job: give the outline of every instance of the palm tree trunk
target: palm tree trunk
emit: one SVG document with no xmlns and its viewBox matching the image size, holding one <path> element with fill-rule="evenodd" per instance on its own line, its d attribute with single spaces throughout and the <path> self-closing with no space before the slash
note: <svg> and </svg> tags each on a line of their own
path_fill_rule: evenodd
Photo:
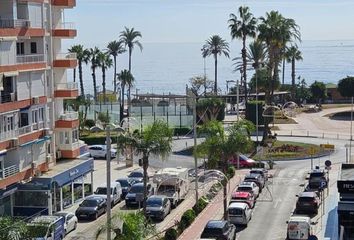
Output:
<svg viewBox="0 0 354 240">
<path fill-rule="evenodd" d="M 283 58 L 282 65 L 282 69 L 283 67 L 282 72 L 282 85 L 284 85 L 285 75 L 285 58 Z"/>
<path fill-rule="evenodd" d="M 292 99 L 294 102 L 295 98 L 295 58 L 293 58 L 292 61 L 292 84 L 291 93 Z"/>
<path fill-rule="evenodd" d="M 214 89 L 214 94 L 217 95 L 217 54 L 214 54 L 214 58 L 215 62 L 214 63 L 215 67 L 214 65 L 215 69 L 215 74 Z"/>
<path fill-rule="evenodd" d="M 73 70 L 73 82 L 76 82 L 76 66 Z"/>
<path fill-rule="evenodd" d="M 121 96 L 120 111 L 120 123 L 123 119 L 124 117 L 124 100 L 125 86 L 123 83 L 121 86 Z"/>
<path fill-rule="evenodd" d="M 82 62 L 80 59 L 78 63 L 79 67 L 78 65 L 79 71 L 79 76 L 80 86 L 81 96 L 83 97 L 85 96 L 84 91 L 83 79 L 82 66 Z"/>
<path fill-rule="evenodd" d="M 223 184 L 223 200 L 224 216 L 224 220 L 227 220 L 228 218 L 228 214 L 227 207 L 228 209 L 227 192 L 227 186 L 228 182 L 227 180 L 229 179 L 225 179 L 225 184 Z M 225 175 L 227 174 L 228 162 L 228 160 L 225 156 L 224 158 L 224 167 L 223 171 Z"/>
<path fill-rule="evenodd" d="M 118 57 L 114 56 L 114 78 L 113 77 L 114 81 L 114 93 L 118 92 L 117 91 L 117 72 L 116 74 L 117 66 L 117 58 Z"/>
<path fill-rule="evenodd" d="M 105 105 L 106 102 L 106 79 L 105 66 L 102 66 L 102 81 L 103 97 L 103 101 Z"/>
<path fill-rule="evenodd" d="M 247 60 L 246 43 L 246 37 L 243 37 L 243 46 L 242 50 L 243 68 L 243 76 L 244 90 L 245 102 L 246 112 L 247 110 L 247 102 L 248 98 L 247 91 Z"/>
<path fill-rule="evenodd" d="M 94 93 L 94 98 L 96 104 L 97 101 L 97 86 L 96 77 L 95 70 L 97 69 L 93 68 L 92 69 L 92 77 L 93 81 Z"/>
<path fill-rule="evenodd" d="M 128 107 L 127 116 L 130 117 L 130 107 L 131 95 L 130 97 L 131 91 L 131 86 L 129 83 L 128 87 L 128 91 L 127 89 L 128 98 L 127 96 L 128 104 L 127 102 Z M 132 48 L 129 48 L 129 71 L 131 74 L 131 69 L 132 65 L 131 64 L 132 52 Z"/>
<path fill-rule="evenodd" d="M 144 177 L 143 182 L 144 187 L 143 198 L 143 213 L 146 217 L 146 208 L 147 192 L 147 180 L 148 182 L 147 175 L 148 161 L 148 157 L 146 153 L 144 153 L 143 156 L 143 173 Z"/>
</svg>

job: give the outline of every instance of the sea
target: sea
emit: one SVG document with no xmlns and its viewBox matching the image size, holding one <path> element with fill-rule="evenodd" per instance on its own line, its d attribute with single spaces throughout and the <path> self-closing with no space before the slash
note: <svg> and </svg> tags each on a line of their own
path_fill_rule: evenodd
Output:
<svg viewBox="0 0 354 240">
<path fill-rule="evenodd" d="M 141 52 L 139 48 L 134 48 L 132 59 L 132 73 L 135 79 L 134 87 L 131 93 L 182 94 L 186 94 L 186 86 L 192 77 L 197 76 L 203 76 L 204 72 L 210 80 L 214 80 L 214 60 L 212 56 L 203 59 L 201 53 L 203 42 L 199 43 L 144 43 L 142 40 L 143 48 Z M 303 41 L 297 44 L 300 51 L 302 52 L 303 60 L 296 62 L 296 77 L 301 76 L 306 82 L 309 85 L 315 81 L 321 81 L 325 83 L 338 83 L 339 80 L 345 77 L 354 75 L 354 40 L 345 40 L 315 41 Z M 222 92 L 226 93 L 227 86 L 226 85 L 227 81 L 240 79 L 240 72 L 234 72 L 234 67 L 232 59 L 241 56 L 241 41 L 234 41 L 230 43 L 230 59 L 223 56 L 219 56 L 218 61 L 218 85 Z M 84 84 L 86 93 L 93 93 L 93 87 L 90 66 L 84 66 Z M 123 54 L 118 57 L 117 72 L 128 68 L 128 54 Z M 113 68 L 109 68 L 106 74 L 107 89 L 113 89 Z M 291 64 L 287 63 L 285 69 L 285 83 L 291 83 Z M 102 91 L 102 74 L 99 68 L 97 73 L 98 90 Z M 252 77 L 253 71 L 248 71 L 248 80 Z M 71 79 L 73 74 L 70 69 L 68 75 Z M 105 44 L 97 42 L 97 46 L 104 46 Z M 228 86 L 232 88 L 232 83 Z"/>
</svg>

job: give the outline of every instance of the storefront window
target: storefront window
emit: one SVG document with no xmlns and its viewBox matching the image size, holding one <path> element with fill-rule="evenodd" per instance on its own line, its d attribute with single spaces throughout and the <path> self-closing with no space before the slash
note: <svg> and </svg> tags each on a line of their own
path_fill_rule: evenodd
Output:
<svg viewBox="0 0 354 240">
<path fill-rule="evenodd" d="M 63 196 L 63 208 L 65 208 L 71 205 L 72 205 L 72 197 L 71 184 L 63 187 L 62 186 Z"/>
<path fill-rule="evenodd" d="M 47 207 L 48 205 L 48 197 L 47 192 L 41 191 L 17 191 L 15 194 L 15 206 L 20 207 Z"/>
<path fill-rule="evenodd" d="M 0 199 L 0 216 L 11 216 L 11 196 L 7 196 L 7 197 Z"/>
</svg>

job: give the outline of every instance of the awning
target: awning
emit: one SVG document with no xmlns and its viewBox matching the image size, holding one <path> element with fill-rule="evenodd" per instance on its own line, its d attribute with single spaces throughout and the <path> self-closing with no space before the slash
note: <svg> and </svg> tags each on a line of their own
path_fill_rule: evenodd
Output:
<svg viewBox="0 0 354 240">
<path fill-rule="evenodd" d="M 16 37 L 0 37 L 0 41 L 15 41 L 19 38 Z"/>
<path fill-rule="evenodd" d="M 11 72 L 5 72 L 4 75 L 6 77 L 12 77 L 20 75 L 19 74 L 19 72 L 17 71 L 13 71 Z"/>
<path fill-rule="evenodd" d="M 23 144 L 20 145 L 20 147 L 24 147 L 35 144 L 36 142 L 37 144 L 37 140 L 32 140 L 34 141 L 27 142 Z"/>
</svg>

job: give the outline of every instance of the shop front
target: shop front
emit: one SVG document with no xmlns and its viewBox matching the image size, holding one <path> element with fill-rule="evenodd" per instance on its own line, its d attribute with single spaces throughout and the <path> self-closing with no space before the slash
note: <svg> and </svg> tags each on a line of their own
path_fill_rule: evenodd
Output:
<svg viewBox="0 0 354 240">
<path fill-rule="evenodd" d="M 92 193 L 94 162 L 92 158 L 88 160 L 74 160 L 63 163 L 57 165 L 43 176 L 34 178 L 28 183 L 18 185 L 16 193 L 14 194 L 13 213 L 16 216 L 30 216 L 38 214 L 45 215 L 50 215 L 58 211 L 61 211 L 71 206 L 76 202 L 81 200 Z"/>
</svg>

